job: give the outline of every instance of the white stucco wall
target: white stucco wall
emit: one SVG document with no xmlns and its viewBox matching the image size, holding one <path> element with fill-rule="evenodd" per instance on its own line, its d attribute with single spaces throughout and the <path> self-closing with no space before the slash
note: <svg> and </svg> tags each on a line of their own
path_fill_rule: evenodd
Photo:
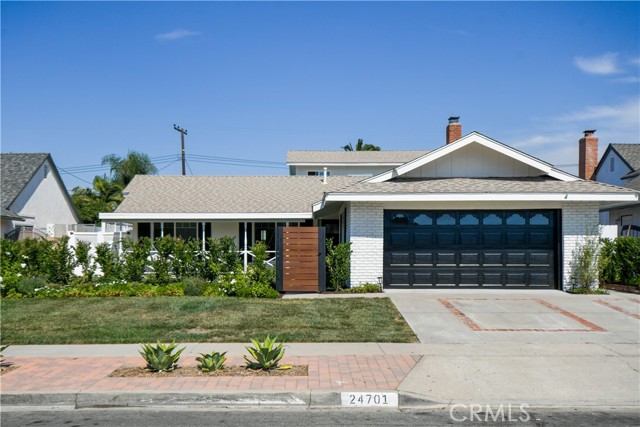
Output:
<svg viewBox="0 0 640 427">
<path fill-rule="evenodd" d="M 562 273 L 563 281 L 563 289 L 566 290 L 571 287 L 571 264 L 574 258 L 574 253 L 578 245 L 584 242 L 586 234 L 590 232 L 598 234 L 599 214 L 599 206 L 597 202 L 568 202 L 563 204 L 562 213 L 562 231 L 563 235 L 562 239 L 563 247 L 563 269 Z"/>
<path fill-rule="evenodd" d="M 347 209 L 347 240 L 352 243 L 351 248 L 353 252 L 351 256 L 351 271 L 350 286 L 354 287 L 369 283 L 378 283 L 378 277 L 383 276 L 383 235 L 384 225 L 383 204 L 372 202 L 351 202 Z"/>
<path fill-rule="evenodd" d="M 73 213 L 73 209 L 70 204 L 64 193 L 64 186 L 63 182 L 57 179 L 56 175 L 52 171 L 52 166 L 47 159 L 40 167 L 11 206 L 9 208 L 20 215 L 34 219 L 29 219 L 23 224 L 32 225 L 36 228 L 46 229 L 48 224 L 77 224 L 77 220 Z M 46 177 L 44 172 L 45 164 L 48 169 L 48 173 Z"/>
</svg>

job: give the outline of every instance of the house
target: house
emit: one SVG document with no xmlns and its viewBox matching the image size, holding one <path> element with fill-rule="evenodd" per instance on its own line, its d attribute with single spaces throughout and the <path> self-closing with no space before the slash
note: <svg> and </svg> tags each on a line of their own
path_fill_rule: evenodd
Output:
<svg viewBox="0 0 640 427">
<path fill-rule="evenodd" d="M 127 188 L 128 195 L 116 212 L 101 214 L 103 220 L 133 222 L 136 236 L 180 235 L 199 238 L 224 235 L 236 237 L 242 246 L 257 240 L 271 241 L 277 225 L 326 225 L 333 238 L 352 243 L 351 286 L 382 281 L 386 288 L 425 288 L 452 287 L 565 289 L 571 286 L 570 267 L 576 246 L 598 223 L 600 210 L 613 204 L 637 203 L 640 193 L 631 189 L 581 179 L 540 160 L 476 132 L 463 136 L 458 118 L 452 117 L 447 128 L 446 144 L 438 149 L 425 152 L 399 165 L 369 177 L 381 165 L 363 162 L 358 165 L 352 152 L 334 152 L 331 157 L 323 154 L 324 165 L 315 151 L 306 162 L 290 154 L 288 161 L 294 175 L 285 177 L 172 177 L 152 176 L 136 177 Z M 580 142 L 582 158 L 598 139 L 587 135 Z M 352 172 L 324 174 L 324 167 L 335 168 L 348 164 Z M 323 173 L 317 176 L 304 166 Z M 587 164 L 582 160 L 580 168 L 585 169 Z"/>
<path fill-rule="evenodd" d="M 3 237 L 15 238 L 28 237 L 59 237 L 66 234 L 69 228 L 79 223 L 79 217 L 72 202 L 50 154 L 46 153 L 0 153 L 1 189 L 1 232 Z"/>
<path fill-rule="evenodd" d="M 594 180 L 635 190 L 640 191 L 640 144 L 609 144 L 600 160 L 595 168 L 593 175 Z M 634 234 L 640 233 L 640 203 L 630 205 L 619 205 L 606 208 L 601 211 L 601 224 L 617 225 L 621 235 Z"/>
<path fill-rule="evenodd" d="M 294 151 L 287 152 L 287 163 L 291 175 L 324 176 L 324 168 L 327 168 L 327 176 L 352 176 L 369 177 L 402 165 L 427 153 L 427 150 L 401 151 L 402 150 L 385 151 Z"/>
</svg>

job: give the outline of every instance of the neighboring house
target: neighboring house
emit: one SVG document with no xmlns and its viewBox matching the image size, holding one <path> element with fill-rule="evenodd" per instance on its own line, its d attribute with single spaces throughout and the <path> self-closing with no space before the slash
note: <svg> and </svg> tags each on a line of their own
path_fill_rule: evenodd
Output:
<svg viewBox="0 0 640 427">
<path fill-rule="evenodd" d="M 287 151 L 287 163 L 291 175 L 316 176 L 323 176 L 326 167 L 328 176 L 352 176 L 369 177 L 402 165 L 427 153 L 427 150 L 403 151 L 395 150 L 391 151 Z"/>
<path fill-rule="evenodd" d="M 1 153 L 0 158 L 1 184 L 1 229 L 2 237 L 59 237 L 67 234 L 68 230 L 79 223 L 78 215 L 50 154 L 46 153 Z"/>
<path fill-rule="evenodd" d="M 385 288 L 417 288 L 456 287 L 566 289 L 571 286 L 570 267 L 577 244 L 599 224 L 599 209 L 610 203 L 638 203 L 639 193 L 630 189 L 584 180 L 555 168 L 551 165 L 476 132 L 461 137 L 461 127 L 456 117 L 447 128 L 447 145 L 369 178 L 348 176 L 230 177 L 187 177 L 137 176 L 127 188 L 128 195 L 116 212 L 101 214 L 103 220 L 133 222 L 136 236 L 180 235 L 184 237 L 233 236 L 243 245 L 258 240 L 272 241 L 276 225 L 326 225 L 332 238 L 352 243 L 351 286 L 383 281 Z M 335 152 L 329 163 L 313 165 L 315 169 L 337 163 L 342 156 L 352 162 L 354 152 Z M 594 138 L 588 138 L 584 147 L 592 148 Z M 588 165 L 582 160 L 580 168 L 584 170 Z"/>
<path fill-rule="evenodd" d="M 593 180 L 632 189 L 640 192 L 640 144 L 609 144 L 595 170 Z M 601 212 L 601 224 L 617 225 L 621 235 L 632 234 L 638 235 L 640 231 L 640 204 L 619 206 L 615 205 L 604 208 Z M 628 226 L 639 227 L 635 230 Z"/>
</svg>

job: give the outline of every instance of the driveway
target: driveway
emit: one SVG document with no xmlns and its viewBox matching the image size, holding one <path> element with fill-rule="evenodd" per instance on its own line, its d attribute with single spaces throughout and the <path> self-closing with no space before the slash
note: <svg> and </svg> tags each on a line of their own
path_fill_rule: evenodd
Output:
<svg viewBox="0 0 640 427">
<path fill-rule="evenodd" d="M 613 292 L 609 295 L 571 295 L 559 291 L 437 290 L 395 290 L 386 292 L 410 325 L 422 343 L 429 344 L 427 353 L 398 389 L 429 397 L 435 400 L 480 403 L 501 403 L 514 402 L 535 405 L 579 406 L 604 405 L 640 407 L 640 296 Z"/>
</svg>

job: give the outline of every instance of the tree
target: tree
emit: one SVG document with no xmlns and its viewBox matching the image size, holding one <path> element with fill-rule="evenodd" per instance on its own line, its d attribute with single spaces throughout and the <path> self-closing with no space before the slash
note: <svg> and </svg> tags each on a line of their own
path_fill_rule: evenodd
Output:
<svg viewBox="0 0 640 427">
<path fill-rule="evenodd" d="M 356 145 L 355 150 L 351 143 L 348 144 L 342 147 L 344 151 L 381 151 L 381 147 L 370 144 L 364 144 L 363 139 L 358 139 Z"/>
<path fill-rule="evenodd" d="M 152 162 L 147 154 L 134 151 L 129 151 L 126 156 L 123 158 L 115 154 L 110 154 L 102 158 L 102 165 L 109 165 L 112 178 L 112 180 L 121 184 L 123 188 L 132 180 L 135 175 L 140 174 L 155 174 L 159 171 Z"/>
<path fill-rule="evenodd" d="M 71 198 L 83 223 L 88 223 L 99 224 L 99 212 L 113 212 L 124 198 L 122 192 L 123 188 L 120 183 L 111 181 L 106 177 L 96 176 L 93 181 L 93 188 L 89 188 L 75 187 L 72 191 Z"/>
</svg>

